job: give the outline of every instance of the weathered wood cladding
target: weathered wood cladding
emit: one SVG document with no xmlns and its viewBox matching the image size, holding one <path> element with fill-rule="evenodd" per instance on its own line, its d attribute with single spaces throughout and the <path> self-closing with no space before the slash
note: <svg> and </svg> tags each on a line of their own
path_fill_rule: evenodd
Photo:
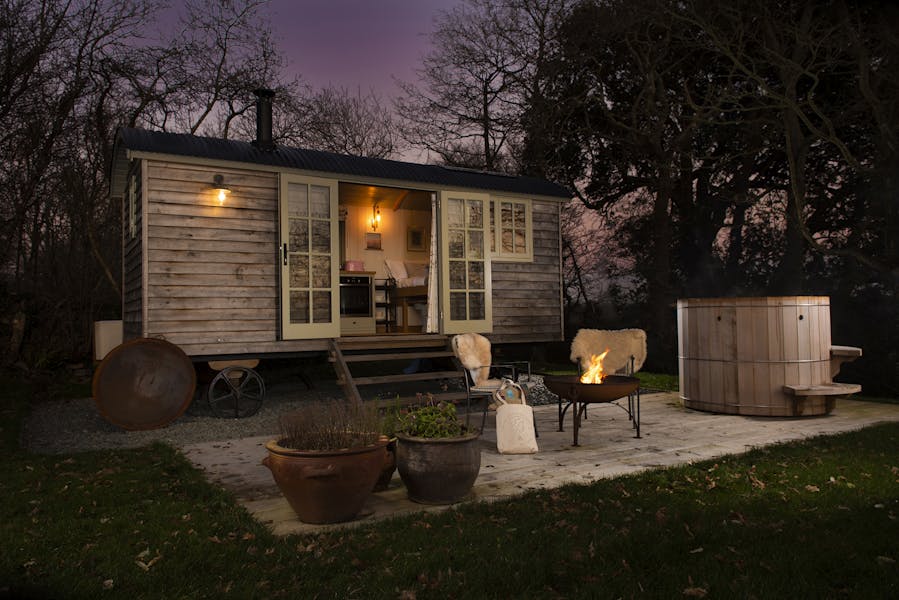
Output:
<svg viewBox="0 0 899 600">
<path fill-rule="evenodd" d="M 143 257 L 142 218 L 143 193 L 140 161 L 135 160 L 130 163 L 126 180 L 127 184 L 122 203 L 122 232 L 123 238 L 122 285 L 123 295 L 122 300 L 123 336 L 125 340 L 143 336 L 143 278 L 142 261 Z M 136 234 L 132 238 L 130 223 L 130 200 L 132 184 L 136 207 Z"/>
<path fill-rule="evenodd" d="M 205 355 L 277 352 L 278 310 L 277 236 L 278 174 L 248 170 L 201 167 L 160 161 L 149 161 L 149 192 L 147 196 L 148 230 L 147 251 L 149 278 L 147 335 L 162 337 L 180 346 L 188 355 Z M 232 191 L 223 205 L 219 205 L 210 188 L 214 174 L 221 174 Z"/>
<path fill-rule="evenodd" d="M 161 337 L 180 346 L 189 356 L 205 358 L 324 351 L 327 340 L 280 340 L 278 205 L 279 173 L 247 169 L 203 166 L 164 160 L 145 159 L 146 191 L 142 196 L 147 223 L 142 225 L 147 237 L 141 245 L 140 236 L 126 248 L 126 303 L 139 322 L 142 276 L 146 276 L 146 323 L 131 336 Z M 559 204 L 549 201 L 532 201 L 534 262 L 493 262 L 493 338 L 495 343 L 519 343 L 558 340 L 562 336 L 559 267 Z M 233 192 L 221 206 L 210 189 L 214 174 L 221 174 Z M 146 273 L 141 268 L 142 252 Z"/>
<path fill-rule="evenodd" d="M 533 263 L 492 261 L 493 311 L 493 332 L 489 335 L 494 343 L 519 343 L 562 340 L 562 318 L 559 243 L 559 211 L 557 202 L 532 201 L 533 240 Z"/>
</svg>

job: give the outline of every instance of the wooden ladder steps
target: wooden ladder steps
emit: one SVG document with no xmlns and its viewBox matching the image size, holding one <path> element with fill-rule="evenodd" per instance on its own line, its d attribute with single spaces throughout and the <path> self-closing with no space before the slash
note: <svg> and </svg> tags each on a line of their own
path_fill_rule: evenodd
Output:
<svg viewBox="0 0 899 600">
<path fill-rule="evenodd" d="M 363 342 L 359 338 L 347 339 L 332 339 L 329 343 L 329 360 L 333 363 L 338 382 L 343 388 L 348 399 L 362 402 L 361 388 L 368 386 L 399 386 L 394 388 L 376 390 L 378 394 L 393 395 L 395 398 L 373 398 L 380 406 L 405 405 L 421 402 L 419 395 L 409 395 L 411 391 L 422 391 L 437 400 L 455 402 L 470 400 L 466 384 L 466 374 L 450 349 L 447 336 L 430 336 L 424 341 L 421 336 L 399 336 L 387 338 L 373 338 Z M 403 366 L 399 361 L 407 363 L 423 359 L 447 359 L 434 370 L 410 373 L 398 372 Z M 358 376 L 353 374 L 351 366 L 368 363 Z M 423 383 L 419 390 L 401 385 Z"/>
</svg>

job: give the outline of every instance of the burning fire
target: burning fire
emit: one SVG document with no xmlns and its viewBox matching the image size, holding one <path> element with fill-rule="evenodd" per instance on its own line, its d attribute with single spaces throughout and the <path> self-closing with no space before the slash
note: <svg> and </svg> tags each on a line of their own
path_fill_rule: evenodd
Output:
<svg viewBox="0 0 899 600">
<path fill-rule="evenodd" d="M 583 373 L 580 379 L 580 383 L 586 383 L 599 384 L 607 376 L 603 371 L 603 360 L 610 350 L 606 349 L 601 355 L 592 355 L 589 368 Z"/>
</svg>

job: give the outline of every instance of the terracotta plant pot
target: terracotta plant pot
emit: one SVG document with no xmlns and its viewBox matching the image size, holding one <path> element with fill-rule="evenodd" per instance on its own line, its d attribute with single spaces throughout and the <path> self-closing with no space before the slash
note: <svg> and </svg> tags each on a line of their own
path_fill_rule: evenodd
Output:
<svg viewBox="0 0 899 600">
<path fill-rule="evenodd" d="M 397 442 L 395 438 L 389 441 L 386 447 L 387 458 L 376 483 L 373 491 L 378 492 L 385 491 L 388 487 L 396 469 L 396 450 Z"/>
<path fill-rule="evenodd" d="M 481 459 L 479 437 L 481 432 L 474 432 L 459 437 L 447 438 L 426 438 L 397 435 L 397 468 L 401 478 L 407 489 L 409 499 L 419 503 L 432 504 L 452 504 L 463 500 L 470 492 L 479 472 Z"/>
<path fill-rule="evenodd" d="M 375 444 L 367 447 L 326 451 L 305 451 L 282 447 L 274 439 L 265 445 L 269 453 L 261 463 L 270 469 L 277 485 L 301 521 L 314 524 L 336 523 L 351 520 L 357 516 L 371 492 L 387 459 L 385 448 L 388 440 L 384 437 Z"/>
</svg>

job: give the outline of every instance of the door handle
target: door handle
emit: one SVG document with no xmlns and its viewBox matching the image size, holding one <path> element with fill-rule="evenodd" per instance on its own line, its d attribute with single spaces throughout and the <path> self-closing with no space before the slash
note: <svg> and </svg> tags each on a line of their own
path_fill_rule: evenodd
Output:
<svg viewBox="0 0 899 600">
<path fill-rule="evenodd" d="M 283 265 L 286 266 L 288 265 L 288 245 L 287 243 L 283 243 L 282 247 Z"/>
</svg>

